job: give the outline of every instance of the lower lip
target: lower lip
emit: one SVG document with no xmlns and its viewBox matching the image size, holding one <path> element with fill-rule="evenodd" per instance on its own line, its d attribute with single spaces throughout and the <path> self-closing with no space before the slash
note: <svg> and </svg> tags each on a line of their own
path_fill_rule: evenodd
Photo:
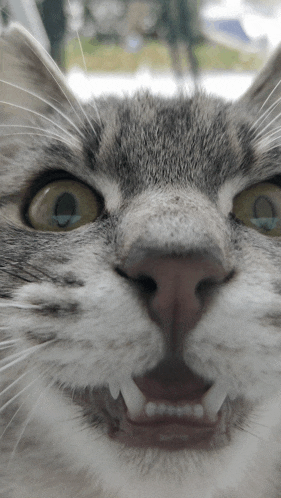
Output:
<svg viewBox="0 0 281 498">
<path fill-rule="evenodd" d="M 131 447 L 146 448 L 157 448 L 172 451 L 186 449 L 202 449 L 206 450 L 211 449 L 214 438 L 219 432 L 220 416 L 215 424 L 209 425 L 190 423 L 173 419 L 165 419 L 149 424 L 136 424 L 125 417 L 120 426 L 120 430 L 113 435 L 114 439 Z"/>
<path fill-rule="evenodd" d="M 106 404 L 106 408 L 111 420 L 118 420 L 116 425 L 109 422 L 108 429 L 108 436 L 116 441 L 129 447 L 148 449 L 151 448 L 157 448 L 166 451 L 189 450 L 200 450 L 209 451 L 215 448 L 223 447 L 229 443 L 229 415 L 227 405 L 223 404 L 215 423 L 207 423 L 182 419 L 175 417 L 163 417 L 157 420 L 138 423 L 129 419 L 127 409 L 123 400 L 112 403 L 111 396 Z M 89 409 L 92 402 L 85 393 L 82 395 L 77 395 L 74 401 L 84 409 Z M 98 399 L 100 402 L 100 409 L 104 409 L 104 398 L 106 398 L 106 392 L 101 392 L 96 392 L 95 407 L 99 406 Z"/>
</svg>

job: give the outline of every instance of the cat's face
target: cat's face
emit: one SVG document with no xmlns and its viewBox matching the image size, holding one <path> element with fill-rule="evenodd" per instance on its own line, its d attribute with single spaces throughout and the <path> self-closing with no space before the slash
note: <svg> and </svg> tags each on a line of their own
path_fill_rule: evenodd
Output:
<svg viewBox="0 0 281 498">
<path fill-rule="evenodd" d="M 15 379 L 15 385 L 3 394 L 3 423 L 14 464 L 21 466 L 21 452 L 28 461 L 27 442 L 39 445 L 41 458 L 60 473 L 60 465 L 76 472 L 86 469 L 105 491 L 93 496 L 143 497 L 178 496 L 203 497 L 220 496 L 213 491 L 243 485 L 250 462 L 256 472 L 267 459 L 266 447 L 281 419 L 279 390 L 281 369 L 281 169 L 276 128 L 276 108 L 270 105 L 278 98 L 274 93 L 261 110 L 262 104 L 275 86 L 277 76 L 263 77 L 238 104 L 227 104 L 202 95 L 190 99 L 162 100 L 146 95 L 123 101 L 111 99 L 81 108 L 67 88 L 58 72 L 25 35 L 15 30 L 2 39 L 1 127 L 0 273 L 2 360 L 3 390 Z M 21 422 L 10 436 L 8 425 L 13 416 Z"/>
</svg>

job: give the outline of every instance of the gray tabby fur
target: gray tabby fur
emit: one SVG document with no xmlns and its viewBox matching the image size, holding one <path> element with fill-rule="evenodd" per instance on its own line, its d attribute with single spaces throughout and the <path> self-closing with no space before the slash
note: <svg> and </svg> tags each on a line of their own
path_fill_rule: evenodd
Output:
<svg viewBox="0 0 281 498">
<path fill-rule="evenodd" d="M 233 197 L 247 187 L 281 173 L 279 133 L 263 139 L 263 133 L 279 129 L 280 85 L 272 93 L 281 76 L 281 50 L 276 54 L 241 100 L 233 104 L 200 93 L 192 98 L 163 99 L 140 93 L 131 99 L 110 98 L 82 107 L 73 96 L 55 65 L 37 44 L 21 27 L 13 26 L 0 40 L 1 145 L 0 220 L 0 340 L 0 377 L 1 381 L 0 406 L 0 497 L 6 498 L 277 498 L 281 496 L 281 244 L 280 238 L 268 238 L 234 221 L 230 216 Z M 99 389 L 109 398 L 108 383 L 117 377 L 142 375 L 163 360 L 164 338 L 159 328 L 150 318 L 136 289 L 114 270 L 126 260 L 137 261 L 147 249 L 182 255 L 195 251 L 214 255 L 228 271 L 234 269 L 234 277 L 217 291 L 210 306 L 193 331 L 185 337 L 183 359 L 196 374 L 211 382 L 226 378 L 231 380 L 232 409 L 237 412 L 228 442 L 209 451 L 187 450 L 171 451 L 129 448 L 108 437 L 102 413 L 99 422 L 90 426 L 82 415 L 80 407 L 72 402 L 67 390 L 88 386 Z M 72 174 L 103 195 L 107 216 L 67 233 L 37 232 L 26 225 L 21 213 L 32 192 L 34 181 L 47 171 L 60 169 Z M 272 112 L 260 117 L 273 103 Z M 3 341 L 14 341 L 5 350 Z"/>
</svg>

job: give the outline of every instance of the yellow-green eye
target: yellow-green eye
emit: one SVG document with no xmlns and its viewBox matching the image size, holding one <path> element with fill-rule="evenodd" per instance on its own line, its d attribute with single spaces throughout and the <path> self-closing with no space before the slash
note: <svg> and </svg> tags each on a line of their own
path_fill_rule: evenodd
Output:
<svg viewBox="0 0 281 498">
<path fill-rule="evenodd" d="M 95 220 L 100 215 L 100 203 L 97 195 L 94 194 L 92 190 L 85 185 L 75 180 L 59 180 L 48 184 L 39 191 L 37 193 L 30 203 L 27 213 L 29 221 L 33 228 L 43 231 L 68 231 Z"/>
<path fill-rule="evenodd" d="M 247 226 L 258 230 L 260 233 L 271 236 L 281 236 L 281 188 L 276 185 L 266 182 L 254 186 L 242 192 L 235 197 L 233 204 L 233 212 L 237 218 L 243 222 Z"/>
</svg>

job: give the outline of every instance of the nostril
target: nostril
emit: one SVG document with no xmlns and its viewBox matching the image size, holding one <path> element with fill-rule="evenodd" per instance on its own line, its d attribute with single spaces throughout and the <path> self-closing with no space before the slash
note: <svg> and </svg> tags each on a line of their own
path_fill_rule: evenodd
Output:
<svg viewBox="0 0 281 498">
<path fill-rule="evenodd" d="M 138 277 L 133 277 L 129 275 L 121 269 L 117 267 L 116 272 L 122 277 L 134 283 L 142 292 L 146 294 L 150 294 L 154 293 L 157 289 L 157 284 L 154 279 L 144 274 L 136 276 Z"/>
<path fill-rule="evenodd" d="M 216 278 L 210 277 L 202 280 L 196 285 L 195 290 L 195 295 L 201 300 L 199 301 L 204 301 L 215 289 L 218 286 L 219 282 Z"/>
<path fill-rule="evenodd" d="M 138 278 L 132 280 L 137 284 L 137 285 L 141 291 L 147 294 L 150 294 L 154 293 L 157 289 L 157 285 L 154 279 L 148 276 L 144 275 L 140 275 Z"/>
</svg>

